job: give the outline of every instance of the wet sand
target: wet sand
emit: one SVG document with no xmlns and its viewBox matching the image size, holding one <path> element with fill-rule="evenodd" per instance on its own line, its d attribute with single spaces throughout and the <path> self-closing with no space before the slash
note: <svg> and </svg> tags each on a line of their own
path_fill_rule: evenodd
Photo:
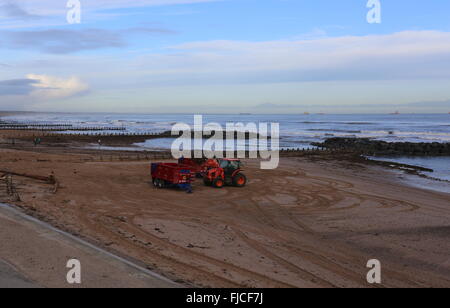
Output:
<svg viewBox="0 0 450 308">
<path fill-rule="evenodd" d="M 341 160 L 327 160 L 303 158 L 282 158 L 280 166 L 277 170 L 260 170 L 258 161 L 248 161 L 245 172 L 250 180 L 248 186 L 242 189 L 229 187 L 219 190 L 204 186 L 200 180 L 194 184 L 194 194 L 189 195 L 177 190 L 157 190 L 150 185 L 149 161 L 85 161 L 86 154 L 73 153 L 67 148 L 60 149 L 43 147 L 37 151 L 0 149 L 0 169 L 48 176 L 52 171 L 60 184 L 55 194 L 53 185 L 22 177 L 13 177 L 22 202 L 14 202 L 28 213 L 59 228 L 82 237 L 110 251 L 138 260 L 148 268 L 187 286 L 210 287 L 369 287 L 366 279 L 368 259 L 378 259 L 382 262 L 383 287 L 450 287 L 450 195 L 406 186 L 400 183 L 394 173 L 384 168 Z M 4 187 L 0 187 L 0 200 L 8 201 Z M 92 150 L 91 156 L 102 155 Z"/>
</svg>

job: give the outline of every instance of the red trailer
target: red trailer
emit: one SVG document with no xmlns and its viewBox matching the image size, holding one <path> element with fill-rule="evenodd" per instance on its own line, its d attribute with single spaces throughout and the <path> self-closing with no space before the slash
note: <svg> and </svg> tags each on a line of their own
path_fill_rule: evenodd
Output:
<svg viewBox="0 0 450 308">
<path fill-rule="evenodd" d="M 178 187 L 186 191 L 186 192 L 191 193 L 192 189 L 191 183 L 194 181 L 195 173 L 192 172 L 189 166 L 182 165 L 175 163 L 151 163 L 151 170 L 152 182 L 155 187 L 159 188 L 174 187 Z"/>
</svg>

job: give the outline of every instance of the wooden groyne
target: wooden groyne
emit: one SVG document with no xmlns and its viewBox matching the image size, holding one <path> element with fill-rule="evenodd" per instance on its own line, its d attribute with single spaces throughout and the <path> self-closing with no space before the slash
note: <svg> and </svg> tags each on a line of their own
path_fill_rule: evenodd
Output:
<svg viewBox="0 0 450 308">
<path fill-rule="evenodd" d="M 94 131 L 124 131 L 127 129 L 124 127 L 106 127 L 102 126 L 92 127 L 76 127 L 69 125 L 66 126 L 54 125 L 49 126 L 45 125 L 0 125 L 0 130 L 7 130 L 30 131 L 52 132 L 75 131 L 83 131 L 87 132 Z"/>
<path fill-rule="evenodd" d="M 61 142 L 77 141 L 86 142 L 96 142 L 99 140 L 106 142 L 122 141 L 126 143 L 144 142 L 146 140 L 162 138 L 180 138 L 183 134 L 172 135 L 172 131 L 156 132 L 131 132 L 119 131 L 111 129 L 110 130 L 101 128 L 97 130 L 90 128 L 77 129 L 75 128 L 69 128 L 64 130 L 60 130 L 56 128 L 48 129 L 30 129 L 14 129 L 18 132 L 14 136 L 10 135 L 10 139 L 15 138 L 19 139 L 40 138 L 43 140 Z M 245 138 L 242 140 L 259 139 L 263 136 L 247 133 L 241 136 Z M 233 133 L 235 140 L 241 137 L 237 132 Z M 20 131 L 27 131 L 27 133 L 21 134 Z M 209 139 L 211 136 L 204 136 L 205 139 Z M 89 131 L 89 133 L 84 133 L 81 131 Z M 190 137 L 194 138 L 193 133 Z M 224 140 L 227 138 L 224 135 Z M 75 131 L 82 130 L 79 132 Z"/>
<path fill-rule="evenodd" d="M 40 128 L 53 127 L 64 128 L 73 127 L 73 125 L 71 124 L 29 124 L 11 123 L 7 123 L 3 122 L 5 123 L 0 123 L 0 127 L 4 127 L 21 128 L 27 127 L 34 128 Z"/>
<path fill-rule="evenodd" d="M 7 130 L 30 131 L 52 132 L 75 131 L 82 131 L 86 132 L 93 131 L 125 131 L 127 127 L 123 126 L 99 125 L 91 125 L 80 123 L 76 125 L 72 123 L 67 123 L 61 122 L 57 123 L 53 122 L 15 121 L 0 121 L 0 130 Z"/>
</svg>

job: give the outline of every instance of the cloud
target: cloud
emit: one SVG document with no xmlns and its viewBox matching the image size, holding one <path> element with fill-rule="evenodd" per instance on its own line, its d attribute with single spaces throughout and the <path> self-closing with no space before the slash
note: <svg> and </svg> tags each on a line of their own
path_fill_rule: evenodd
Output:
<svg viewBox="0 0 450 308">
<path fill-rule="evenodd" d="M 4 33 L 6 38 L 6 42 L 5 47 L 13 49 L 37 49 L 43 52 L 55 54 L 64 54 L 76 52 L 84 50 L 92 50 L 104 48 L 117 48 L 126 45 L 121 36 L 117 33 L 110 31 L 99 29 L 73 30 L 67 30 L 51 29 L 53 30 L 31 31 L 17 31 Z"/>
<path fill-rule="evenodd" d="M 82 8 L 84 12 L 101 11 L 113 9 L 132 8 L 173 5 L 202 3 L 220 1 L 222 0 L 138 0 L 134 1 L 122 0 L 105 0 L 85 1 L 81 0 Z M 66 5 L 67 1 L 43 0 L 14 0 L 15 7 L 22 12 L 34 12 L 38 15 L 43 16 L 51 16 L 65 14 L 67 10 Z M 7 0 L 2 2 L 9 4 L 11 0 Z M 1 4 L 2 0 L 0 0 Z"/>
<path fill-rule="evenodd" d="M 55 29 L 32 31 L 16 31 L 0 32 L 3 36 L 3 48 L 24 50 L 29 49 L 38 50 L 44 53 L 57 54 L 68 54 L 88 50 L 94 50 L 108 48 L 119 48 L 127 46 L 126 38 L 134 34 L 146 35 L 173 34 L 176 32 L 164 28 L 146 27 L 138 27 L 134 28 L 130 28 L 118 31 L 111 31 L 97 28 L 79 30 Z"/>
<path fill-rule="evenodd" d="M 74 77 L 67 78 L 67 79 L 44 75 L 29 74 L 23 79 L 16 79 L 0 81 L 0 96 L 4 97 L 13 96 L 20 96 L 25 99 L 28 98 L 35 101 L 51 99 L 59 99 L 66 98 L 81 94 L 89 90 L 89 86 L 78 78 Z"/>
<path fill-rule="evenodd" d="M 210 2 L 215 2 L 220 0 L 137 0 L 133 1 L 125 0 L 107 0 L 85 1 L 81 1 L 83 8 L 93 10 L 99 10 L 137 7 L 156 6 L 174 5 L 183 4 L 190 4 Z M 55 0 L 15 0 L 15 2 L 27 8 L 33 8 L 33 6 L 36 10 L 47 11 L 51 11 L 60 5 L 55 5 Z M 63 2 L 64 8 L 67 0 Z"/>
<path fill-rule="evenodd" d="M 68 10 L 66 6 L 67 0 L 0 0 L 0 28 L 6 29 L 29 28 L 67 25 L 65 18 Z M 138 8 L 155 6 L 182 5 L 219 1 L 224 0 L 139 0 L 135 1 L 115 0 L 102 0 L 88 1 L 80 0 L 82 9 L 83 19 L 89 20 L 90 19 L 109 18 L 123 15 L 110 11 L 115 9 Z"/>
<path fill-rule="evenodd" d="M 41 99 L 58 99 L 70 97 L 86 92 L 89 88 L 89 86 L 76 77 L 71 77 L 67 79 L 59 78 L 51 76 L 45 75 L 40 75 L 30 74 L 26 77 L 36 83 L 33 84 L 34 90 L 29 94 L 33 97 Z"/>
<path fill-rule="evenodd" d="M 19 95 L 29 95 L 33 90 L 33 86 L 36 82 L 35 80 L 29 79 L 15 79 L 13 80 L 8 80 L 0 81 L 0 96 Z"/>
<path fill-rule="evenodd" d="M 290 70 L 299 69 L 306 72 L 316 71 L 324 69 L 329 70 L 339 70 L 360 67 L 363 71 L 381 66 L 383 68 L 389 67 L 392 63 L 407 64 L 416 67 L 424 62 L 415 62 L 416 58 L 427 59 L 433 64 L 438 63 L 440 59 L 436 59 L 431 56 L 441 56 L 446 57 L 450 56 L 450 33 L 434 31 L 405 31 L 397 33 L 384 35 L 350 36 L 315 39 L 311 40 L 250 42 L 246 41 L 211 41 L 187 43 L 172 47 L 172 49 L 182 52 L 188 52 L 191 56 L 191 60 L 199 60 L 202 54 L 206 60 L 226 60 L 228 64 L 223 66 L 222 70 L 226 67 L 245 70 L 259 70 L 263 69 L 278 70 Z M 215 70 L 217 65 L 209 69 Z"/>
<path fill-rule="evenodd" d="M 79 76 L 86 75 L 93 83 L 119 86 L 123 88 L 144 88 L 150 86 L 217 85 L 234 84 L 245 85 L 254 84 L 322 82 L 367 81 L 419 80 L 450 79 L 450 33 L 434 31 L 408 31 L 383 35 L 352 36 L 299 40 L 287 40 L 254 42 L 248 41 L 214 41 L 194 42 L 171 46 L 160 52 L 151 52 L 145 50 L 134 53 L 132 57 L 108 57 L 100 58 L 95 55 L 52 57 L 40 66 L 35 66 L 34 71 L 49 67 L 63 67 Z M 57 74 L 56 68 L 50 73 Z"/>
<path fill-rule="evenodd" d="M 187 43 L 170 47 L 167 54 L 148 54 L 139 60 L 141 71 L 146 70 L 150 81 L 160 84 L 212 84 L 278 83 L 328 81 L 401 80 L 444 78 L 450 78 L 450 33 L 435 31 L 407 31 L 397 33 L 382 35 L 331 37 L 305 40 L 285 40 L 256 42 L 246 41 L 208 41 Z"/>
<path fill-rule="evenodd" d="M 435 31 L 407 31 L 384 35 L 352 36 L 310 39 L 306 40 L 287 40 L 252 42 L 248 41 L 214 41 L 194 42 L 171 46 L 160 52 L 149 52 L 145 50 L 130 57 L 99 57 L 95 55 L 80 55 L 40 58 L 47 59 L 44 64 L 28 63 L 26 69 L 33 64 L 33 71 L 50 70 L 50 74 L 58 75 L 58 67 L 63 67 L 78 76 L 84 75 L 94 83 L 135 88 L 153 86 L 168 86 L 230 84 L 253 84 L 346 81 L 419 80 L 450 79 L 450 33 Z M 34 48 L 69 53 L 75 50 L 113 46 L 118 42 L 125 44 L 118 34 L 117 40 L 105 40 L 102 44 L 98 41 L 91 45 L 89 39 L 70 40 L 78 34 L 69 30 L 67 40 L 52 44 L 52 38 L 46 36 L 51 42 L 38 42 L 30 41 L 29 48 L 36 44 Z M 92 38 L 101 35 L 92 33 Z"/>
<path fill-rule="evenodd" d="M 41 16 L 33 14 L 32 14 L 28 12 L 17 4 L 16 2 L 10 1 L 6 1 L 0 2 L 0 14 L 5 18 L 15 19 L 26 20 L 39 19 L 43 17 Z"/>
<path fill-rule="evenodd" d="M 305 104 L 365 104 L 444 100 L 450 95 L 446 87 L 450 78 L 450 33 L 435 31 L 406 31 L 392 34 L 317 38 L 308 40 L 248 41 L 214 41 L 192 42 L 168 47 L 164 50 L 154 49 L 138 50 L 130 56 L 119 54 L 108 55 L 86 54 L 81 55 L 41 56 L 22 63 L 7 61 L 23 74 L 41 71 L 57 76 L 63 70 L 88 81 L 97 93 L 109 93 L 101 97 L 104 103 L 118 101 L 117 96 L 130 97 L 130 101 L 152 100 L 156 102 L 193 101 L 205 102 L 206 100 L 217 101 L 243 102 L 255 106 L 264 102 L 281 104 L 281 107 L 266 105 L 264 110 L 268 111 L 271 107 L 281 109 L 285 112 L 291 112 L 289 105 Z M 100 100 L 93 95 L 89 97 L 98 104 Z"/>
</svg>

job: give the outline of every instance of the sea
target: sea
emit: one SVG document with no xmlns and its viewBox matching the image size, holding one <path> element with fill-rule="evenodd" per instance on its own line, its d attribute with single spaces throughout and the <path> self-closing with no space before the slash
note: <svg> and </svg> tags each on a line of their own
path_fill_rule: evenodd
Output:
<svg viewBox="0 0 450 308">
<path fill-rule="evenodd" d="M 319 142 L 332 137 L 346 137 L 369 138 L 391 142 L 450 142 L 450 114 L 318 114 L 287 114 L 283 115 L 255 114 L 205 114 L 203 118 L 203 123 L 217 123 L 225 126 L 227 122 L 258 123 L 278 123 L 280 127 L 280 147 L 285 149 L 300 148 L 312 148 L 311 142 Z M 95 126 L 106 127 L 122 127 L 126 133 L 155 133 L 170 130 L 174 124 L 179 123 L 194 124 L 194 114 L 131 114 L 97 113 L 17 113 L 1 116 L 0 121 L 33 124 L 69 124 L 74 126 L 89 127 Z M 450 157 L 403 157 L 383 157 L 379 159 L 421 166 L 435 170 L 433 174 L 429 176 L 443 181 L 444 191 L 450 190 L 450 174 Z M 142 143 L 136 144 L 130 149 L 155 150 L 169 149 L 174 139 L 164 138 L 148 140 Z M 86 131 L 81 133 L 98 133 Z"/>
</svg>

